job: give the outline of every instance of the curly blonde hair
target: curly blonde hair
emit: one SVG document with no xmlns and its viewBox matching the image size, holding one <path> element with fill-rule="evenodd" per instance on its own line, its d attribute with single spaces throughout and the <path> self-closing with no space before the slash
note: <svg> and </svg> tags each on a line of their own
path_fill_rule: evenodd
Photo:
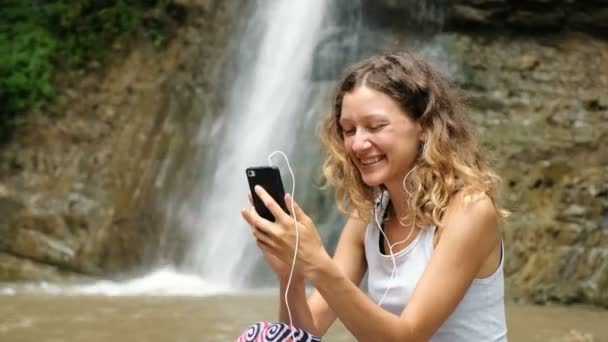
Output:
<svg viewBox="0 0 608 342">
<path fill-rule="evenodd" d="M 338 208 L 346 213 L 356 210 L 361 219 L 370 220 L 373 214 L 373 204 L 381 189 L 365 185 L 356 167 L 345 152 L 342 130 L 338 122 L 341 116 L 343 96 L 362 86 L 384 93 L 397 102 L 405 113 L 421 125 L 425 139 L 420 148 L 415 170 L 407 179 L 411 195 L 406 202 L 414 214 L 411 218 L 420 226 L 431 224 L 439 225 L 444 211 L 455 194 L 485 193 L 496 203 L 496 194 L 501 180 L 490 168 L 482 156 L 465 117 L 461 99 L 452 85 L 426 61 L 410 53 L 396 53 L 373 56 L 353 65 L 347 69 L 338 83 L 333 103 L 333 109 L 323 120 L 320 129 L 320 136 L 325 148 L 323 167 L 326 185 L 335 187 Z M 502 217 L 509 215 L 507 211 L 498 209 Z"/>
</svg>

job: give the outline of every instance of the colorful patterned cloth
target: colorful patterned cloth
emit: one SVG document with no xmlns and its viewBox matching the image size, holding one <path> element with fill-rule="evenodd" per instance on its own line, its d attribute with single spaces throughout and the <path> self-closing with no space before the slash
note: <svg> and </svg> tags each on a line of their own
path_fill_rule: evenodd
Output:
<svg viewBox="0 0 608 342">
<path fill-rule="evenodd" d="M 238 342 L 321 342 L 321 338 L 315 336 L 303 330 L 296 328 L 284 323 L 259 322 L 254 324 L 247 328 L 245 332 L 235 341 Z M 292 339 L 292 328 L 293 330 L 293 339 Z"/>
</svg>

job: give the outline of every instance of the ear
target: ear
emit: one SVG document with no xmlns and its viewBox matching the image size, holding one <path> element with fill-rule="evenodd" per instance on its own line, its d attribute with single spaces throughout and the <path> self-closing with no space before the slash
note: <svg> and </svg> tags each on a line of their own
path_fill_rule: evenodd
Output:
<svg viewBox="0 0 608 342">
<path fill-rule="evenodd" d="M 426 140 L 426 135 L 423 128 L 422 127 L 419 122 L 415 124 L 417 125 L 417 132 L 418 138 L 421 142 L 422 141 Z"/>
</svg>

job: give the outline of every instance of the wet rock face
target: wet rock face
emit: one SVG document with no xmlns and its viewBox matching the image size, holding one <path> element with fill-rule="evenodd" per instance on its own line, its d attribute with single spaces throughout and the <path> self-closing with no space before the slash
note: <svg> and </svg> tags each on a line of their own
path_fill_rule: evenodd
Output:
<svg viewBox="0 0 608 342">
<path fill-rule="evenodd" d="M 436 32 L 440 30 L 444 22 L 446 13 L 448 8 L 443 0 L 410 0 L 406 1 L 396 0 L 362 0 L 362 11 L 364 21 L 370 26 L 378 28 L 399 28 L 407 30 L 409 32 L 423 33 Z"/>
<path fill-rule="evenodd" d="M 505 29 L 518 32 L 539 33 L 573 31 L 583 31 L 590 34 L 604 37 L 608 36 L 608 2 L 604 0 L 533 0 L 529 1 L 507 0 L 417 0 L 409 1 L 387 0 L 363 0 L 366 10 L 372 18 L 373 23 L 397 26 L 409 26 L 423 24 L 432 25 L 442 21 L 447 29 L 486 30 L 491 29 L 504 31 Z"/>
<path fill-rule="evenodd" d="M 542 0 L 526 1 L 504 0 L 458 0 L 450 2 L 447 16 L 448 26 L 460 27 L 495 28 L 502 29 L 507 28 L 517 31 L 525 31 L 533 33 L 544 32 L 558 32 L 570 30 L 579 30 L 595 35 L 608 36 L 608 2 L 601 0 Z"/>
<path fill-rule="evenodd" d="M 176 160 L 183 158 L 190 142 L 185 138 L 191 136 L 200 119 L 219 105 L 222 80 L 218 72 L 237 7 L 235 1 L 191 0 L 171 2 L 171 13 L 181 13 L 182 24 L 168 46 L 158 50 L 143 42 L 126 42 L 114 44 L 115 55 L 122 57 L 103 69 L 95 61 L 86 69 L 64 77 L 57 102 L 42 114 L 31 113 L 13 141 L 0 150 L 0 280 L 36 280 L 81 279 L 91 276 L 114 276 L 148 267 L 158 261 L 163 226 L 159 221 L 163 214 L 157 204 L 174 184 L 162 181 L 159 175 L 170 178 L 175 171 Z M 126 44 L 138 44 L 127 49 Z"/>
<path fill-rule="evenodd" d="M 608 95 L 608 42 L 581 35 L 546 36 L 542 38 L 510 38 L 445 34 L 442 39 L 445 44 L 452 47 L 450 53 L 462 67 L 458 79 L 469 101 L 469 114 L 480 134 L 481 141 L 504 181 L 504 205 L 513 213 L 504 226 L 506 253 L 505 271 L 508 279 L 508 290 L 512 296 L 541 303 L 549 301 L 566 302 L 590 302 L 608 306 Z"/>
<path fill-rule="evenodd" d="M 384 13 L 411 12 L 417 9 L 442 7 L 444 33 L 434 38 L 446 53 L 452 78 L 463 90 L 468 102 L 469 115 L 479 133 L 481 143 L 504 181 L 504 206 L 514 212 L 504 225 L 506 256 L 507 293 L 510 297 L 541 303 L 552 301 L 565 303 L 582 302 L 608 306 L 608 45 L 608 1 L 581 1 L 555 0 L 518 1 L 510 0 L 403 1 L 379 0 L 367 5 L 377 8 L 367 16 L 381 16 L 369 21 L 382 23 Z M 409 48 L 407 25 L 379 26 L 383 36 L 392 37 L 395 41 L 389 50 Z"/>
</svg>

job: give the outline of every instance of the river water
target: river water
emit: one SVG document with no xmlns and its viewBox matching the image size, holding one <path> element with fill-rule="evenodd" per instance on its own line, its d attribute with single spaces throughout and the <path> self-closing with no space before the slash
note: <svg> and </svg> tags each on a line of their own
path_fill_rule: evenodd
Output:
<svg viewBox="0 0 608 342">
<path fill-rule="evenodd" d="M 119 342 L 152 341 L 172 341 L 179 342 L 202 341 L 233 341 L 248 324 L 260 320 L 274 320 L 276 313 L 277 300 L 274 289 L 254 292 L 197 296 L 149 296 L 62 295 L 21 293 L 0 296 L 0 341 L 14 342 L 105 341 Z M 608 341 L 608 311 L 586 307 L 534 306 L 511 304 L 507 306 L 509 341 Z M 336 323 L 326 336 L 325 341 L 355 341 L 342 324 Z M 587 335 L 587 339 L 581 337 Z"/>
</svg>

